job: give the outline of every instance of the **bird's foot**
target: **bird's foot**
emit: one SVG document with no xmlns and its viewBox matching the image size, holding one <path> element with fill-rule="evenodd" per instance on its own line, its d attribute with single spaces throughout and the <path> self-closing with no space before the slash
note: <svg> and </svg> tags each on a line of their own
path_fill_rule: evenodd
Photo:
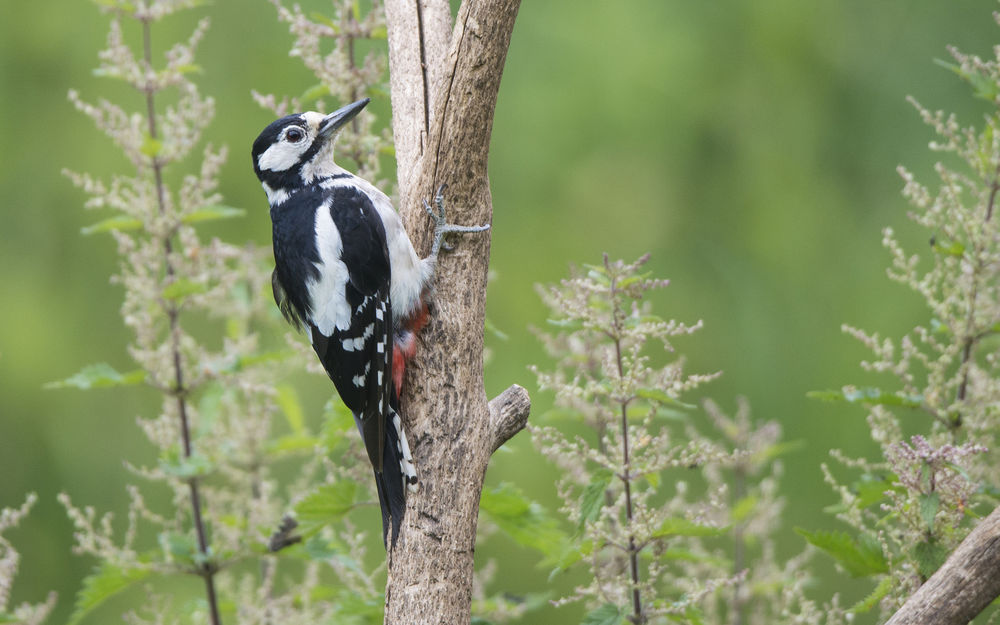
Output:
<svg viewBox="0 0 1000 625">
<path fill-rule="evenodd" d="M 424 207 L 435 223 L 435 233 L 431 256 L 436 257 L 440 249 L 448 250 L 452 249 L 444 239 L 447 234 L 454 233 L 466 233 L 483 232 L 490 228 L 489 224 L 478 226 L 465 226 L 447 223 L 443 194 L 447 184 L 441 184 L 438 188 L 434 198 L 434 208 L 425 200 L 423 201 Z"/>
</svg>

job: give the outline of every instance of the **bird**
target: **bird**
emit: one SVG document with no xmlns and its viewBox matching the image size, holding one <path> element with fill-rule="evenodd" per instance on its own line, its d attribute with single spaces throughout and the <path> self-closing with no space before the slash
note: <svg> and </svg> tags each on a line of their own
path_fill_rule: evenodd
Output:
<svg viewBox="0 0 1000 625">
<path fill-rule="evenodd" d="M 490 226 L 463 226 L 447 223 L 443 198 L 444 186 L 438 187 L 433 207 L 424 199 L 424 208 L 434 221 L 434 239 L 430 255 L 420 259 L 389 197 L 371 183 L 334 163 L 334 143 L 339 132 L 366 107 L 371 98 L 363 98 L 326 115 L 312 111 L 284 116 L 267 125 L 252 144 L 253 167 L 269 202 L 275 267 L 272 276 L 273 295 L 278 308 L 289 323 L 306 333 L 314 350 L 345 405 L 351 410 L 375 476 L 382 517 L 382 537 L 388 551 L 396 542 L 404 515 L 406 493 L 419 490 L 419 482 L 399 410 L 399 397 L 406 364 L 416 353 L 416 336 L 428 320 L 434 270 L 446 234 L 480 232 Z"/>
</svg>

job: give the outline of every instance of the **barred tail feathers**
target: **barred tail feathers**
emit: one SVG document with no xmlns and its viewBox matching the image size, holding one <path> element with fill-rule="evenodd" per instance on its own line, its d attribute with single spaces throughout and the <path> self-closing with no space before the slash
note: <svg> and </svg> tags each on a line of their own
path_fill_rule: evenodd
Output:
<svg viewBox="0 0 1000 625">
<path fill-rule="evenodd" d="M 383 538 L 387 548 L 394 545 L 398 536 L 405 511 L 406 492 L 417 492 L 419 484 L 408 443 L 402 425 L 401 418 L 395 410 L 391 408 L 387 425 L 384 455 L 385 460 L 382 472 L 374 472 L 382 516 Z M 389 531 L 391 525 L 391 542 Z"/>
</svg>

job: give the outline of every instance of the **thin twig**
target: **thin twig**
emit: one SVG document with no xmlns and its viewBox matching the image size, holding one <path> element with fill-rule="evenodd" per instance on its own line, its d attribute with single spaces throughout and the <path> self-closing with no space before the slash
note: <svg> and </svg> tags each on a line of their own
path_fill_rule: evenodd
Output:
<svg viewBox="0 0 1000 625">
<path fill-rule="evenodd" d="M 631 493 L 631 481 L 632 475 L 630 469 L 628 427 L 627 413 L 628 399 L 622 399 L 621 404 L 621 421 L 623 456 L 623 480 L 626 503 L 626 516 L 628 536 L 628 549 L 631 579 L 633 613 L 629 620 L 636 625 L 646 622 L 643 614 L 641 597 L 639 587 L 638 550 L 632 529 L 633 519 L 633 507 Z M 617 367 L 619 379 L 623 379 L 625 375 L 621 347 L 620 329 L 621 325 L 620 310 L 617 305 L 617 290 L 616 277 L 612 274 L 610 289 L 610 294 L 612 301 L 612 321 L 616 335 L 614 341 Z M 609 261 L 605 255 L 605 266 Z"/>
<path fill-rule="evenodd" d="M 176 398 L 181 429 L 184 457 L 188 460 L 193 454 L 186 398 L 187 394 L 181 358 L 180 339 L 179 310 L 175 302 L 167 302 L 166 309 L 168 318 L 174 377 L 173 393 Z M 209 550 L 207 536 L 202 516 L 202 506 L 197 477 L 188 479 L 194 526 L 196 530 L 200 553 L 204 562 L 199 572 L 204 580 L 212 625 L 222 625 L 214 583 L 214 575 L 217 569 L 209 563 Z M 161 216 L 166 213 L 165 190 L 162 172 L 163 164 L 155 154 L 151 159 L 156 189 L 158 208 Z M 155 86 L 147 82 L 144 91 L 147 109 L 148 132 L 152 140 L 158 140 L 154 96 Z M 144 58 L 147 73 L 152 71 L 150 20 L 144 16 L 142 22 Z M 173 249 L 169 232 L 163 239 L 166 276 L 173 277 L 175 272 L 171 259 Z"/>
</svg>

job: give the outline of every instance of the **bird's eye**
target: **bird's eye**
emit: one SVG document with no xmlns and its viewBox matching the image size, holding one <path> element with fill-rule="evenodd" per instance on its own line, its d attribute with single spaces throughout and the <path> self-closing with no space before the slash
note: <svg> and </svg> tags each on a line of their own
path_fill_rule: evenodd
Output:
<svg viewBox="0 0 1000 625">
<path fill-rule="evenodd" d="M 304 135 L 303 131 L 297 128 L 292 128 L 287 131 L 285 137 L 289 142 L 293 143 L 297 143 L 303 139 Z"/>
</svg>

